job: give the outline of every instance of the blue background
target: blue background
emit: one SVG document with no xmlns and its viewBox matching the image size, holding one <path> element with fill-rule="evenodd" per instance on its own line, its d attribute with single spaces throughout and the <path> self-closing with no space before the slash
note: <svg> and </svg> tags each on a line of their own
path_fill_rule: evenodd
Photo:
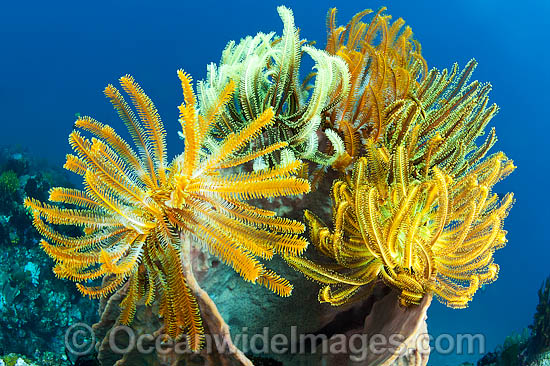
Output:
<svg viewBox="0 0 550 366">
<path fill-rule="evenodd" d="M 495 188 L 497 192 L 515 191 L 517 201 L 506 223 L 509 244 L 495 255 L 501 269 L 499 280 L 477 294 L 471 306 L 464 310 L 450 310 L 434 302 L 429 313 L 429 328 L 432 333 L 485 333 L 489 351 L 513 331 L 519 332 L 531 322 L 537 300 L 537 291 L 543 279 L 550 274 L 549 259 L 549 208 L 547 151 L 550 128 L 548 116 L 549 56 L 547 19 L 550 14 L 549 2 L 480 0 L 440 1 L 246 1 L 203 1 L 194 2 L 182 1 L 103 1 L 3 2 L 0 12 L 0 145 L 20 144 L 60 165 L 69 149 L 67 139 L 76 113 L 87 114 L 119 128 L 120 124 L 101 91 L 107 83 L 115 83 L 120 76 L 131 73 L 157 105 L 169 134 L 169 148 L 172 155 L 182 146 L 177 137 L 177 106 L 182 100 L 176 69 L 183 68 L 197 79 L 204 78 L 207 63 L 217 62 L 227 41 L 260 31 L 283 31 L 275 7 L 282 3 L 292 8 L 302 37 L 318 41 L 317 45 L 323 49 L 326 37 L 325 20 L 328 7 L 339 7 L 339 24 L 345 24 L 353 14 L 367 7 L 375 9 L 384 4 L 395 18 L 403 17 L 423 46 L 423 54 L 431 67 L 445 68 L 457 61 L 461 67 L 474 56 L 480 63 L 474 75 L 479 81 L 490 81 L 494 87 L 490 98 L 502 108 L 491 124 L 496 127 L 499 140 L 495 149 L 503 150 L 519 166 L 515 173 Z M 456 356 L 433 355 L 431 365 L 456 364 Z"/>
</svg>

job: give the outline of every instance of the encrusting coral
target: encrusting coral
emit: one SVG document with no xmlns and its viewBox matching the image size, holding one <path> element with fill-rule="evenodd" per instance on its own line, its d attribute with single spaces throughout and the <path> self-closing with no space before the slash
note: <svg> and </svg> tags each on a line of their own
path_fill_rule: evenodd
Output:
<svg viewBox="0 0 550 366">
<path fill-rule="evenodd" d="M 190 77 L 179 70 L 185 102 L 180 106 L 180 120 L 185 138 L 185 151 L 168 164 L 163 124 L 151 100 L 130 75 L 119 79 L 137 111 L 139 120 L 115 86 L 109 85 L 104 91 L 126 125 L 137 147 L 137 152 L 111 128 L 89 117 L 79 118 L 74 126 L 95 135 L 90 141 L 77 130 L 71 133 L 69 140 L 77 155 L 68 155 L 65 168 L 84 177 L 85 190 L 52 188 L 49 200 L 78 207 L 63 208 L 27 197 L 25 204 L 33 213 L 35 226 L 44 237 L 40 245 L 57 263 L 54 270 L 58 276 L 81 282 L 115 274 L 114 279 L 99 288 L 76 284 L 82 293 L 91 297 L 105 297 L 127 282 L 129 289 L 122 303 L 121 323 L 131 323 L 138 300 L 150 305 L 157 296 L 160 302 L 160 314 L 164 319 L 166 332 L 175 339 L 186 332 L 192 349 L 199 349 L 203 331 L 197 304 L 189 289 L 181 266 L 179 232 L 195 237 L 210 251 L 235 269 L 247 281 L 261 284 L 283 296 L 288 296 L 293 288 L 286 280 L 264 267 L 256 257 L 270 259 L 275 252 L 286 255 L 302 253 L 308 242 L 296 235 L 305 229 L 301 223 L 275 216 L 274 212 L 257 208 L 244 202 L 249 199 L 304 193 L 309 190 L 308 181 L 293 176 L 302 163 L 296 160 L 260 172 L 223 174 L 223 169 L 240 165 L 253 158 L 256 154 L 234 155 L 248 142 L 258 136 L 265 127 L 273 123 L 273 110 L 268 108 L 245 128 L 219 141 L 209 138 L 208 132 L 234 91 L 234 84 L 229 82 L 218 97 L 217 106 L 198 114 Z M 61 234 L 50 225 L 75 225 L 84 228 L 84 236 L 72 237 Z"/>
</svg>

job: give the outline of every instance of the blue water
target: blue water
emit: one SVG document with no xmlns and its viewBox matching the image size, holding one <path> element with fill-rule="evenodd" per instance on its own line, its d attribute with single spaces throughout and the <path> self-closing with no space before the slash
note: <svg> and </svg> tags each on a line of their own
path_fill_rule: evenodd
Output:
<svg viewBox="0 0 550 366">
<path fill-rule="evenodd" d="M 69 149 L 66 139 L 76 113 L 90 114 L 101 121 L 119 123 L 101 92 L 106 84 L 127 73 L 132 74 L 155 102 L 166 124 L 171 153 L 177 152 L 177 106 L 182 100 L 175 70 L 183 68 L 197 79 L 204 77 L 206 63 L 218 61 L 226 41 L 261 31 L 282 31 L 276 8 L 281 2 L 293 9 L 302 37 L 318 40 L 318 47 L 324 47 L 326 10 L 330 7 L 338 6 L 340 23 L 345 23 L 355 13 L 365 7 L 376 9 L 383 4 L 389 7 L 388 13 L 406 20 L 423 46 L 423 54 L 430 66 L 445 68 L 457 62 L 462 66 L 471 58 L 477 58 L 479 66 L 474 75 L 479 81 L 490 81 L 494 88 L 490 98 L 502 108 L 490 124 L 496 128 L 499 141 L 495 148 L 505 151 L 518 165 L 516 172 L 496 187 L 497 192 L 515 191 L 517 201 L 506 223 L 509 244 L 494 256 L 501 267 L 500 278 L 477 295 L 467 310 L 450 310 L 434 302 L 429 314 L 429 326 L 432 333 L 485 333 L 488 351 L 501 342 L 508 333 L 520 330 L 531 322 L 537 299 L 536 293 L 543 279 L 550 274 L 550 243 L 548 231 L 550 199 L 548 191 L 548 152 L 550 129 L 548 114 L 550 75 L 547 18 L 550 13 L 550 1 L 516 2 L 497 0 L 351 2 L 347 1 L 182 1 L 95 1 L 91 2 L 59 1 L 3 2 L 0 12 L 0 94 L 1 120 L 0 145 L 20 144 L 60 165 Z M 433 355 L 433 365 L 445 365 L 453 357 Z"/>
</svg>

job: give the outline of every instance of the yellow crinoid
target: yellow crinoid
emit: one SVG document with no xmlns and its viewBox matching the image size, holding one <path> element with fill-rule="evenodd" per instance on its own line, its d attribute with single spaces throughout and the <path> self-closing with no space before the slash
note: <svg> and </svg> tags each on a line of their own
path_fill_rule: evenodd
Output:
<svg viewBox="0 0 550 366">
<path fill-rule="evenodd" d="M 499 198 L 491 190 L 494 185 L 513 171 L 514 164 L 501 152 L 483 159 L 496 140 L 494 128 L 479 147 L 476 143 L 498 108 L 488 104 L 489 85 L 469 80 L 477 63 L 470 61 L 461 73 L 456 65 L 449 71 L 431 70 L 420 84 L 411 85 L 409 94 L 395 100 L 388 100 L 383 115 L 383 129 L 380 134 L 374 130 L 361 140 L 361 150 L 351 172 L 341 169 L 341 177 L 333 186 L 333 208 L 334 230 L 330 229 L 310 212 L 306 213 L 313 243 L 329 260 L 322 263 L 313 262 L 305 258 L 288 256 L 289 263 L 310 277 L 327 285 L 320 291 L 320 300 L 339 305 L 368 292 L 379 279 L 400 290 L 402 303 L 416 305 L 425 294 L 435 293 L 441 301 L 451 307 L 465 307 L 479 287 L 496 279 L 499 267 L 493 263 L 493 252 L 506 242 L 502 224 L 513 202 L 512 194 Z"/>
<path fill-rule="evenodd" d="M 424 295 L 432 292 L 444 303 L 453 308 L 466 307 L 476 291 L 483 285 L 496 279 L 499 267 L 493 261 L 493 252 L 503 246 L 506 241 L 502 224 L 513 202 L 511 193 L 500 199 L 490 191 L 493 185 L 512 171 L 515 166 L 501 153 L 495 154 L 462 177 L 456 180 L 435 166 L 430 172 L 429 178 L 421 180 L 411 179 L 408 174 L 409 162 L 406 148 L 399 147 L 393 156 L 384 148 L 378 148 L 369 142 L 367 157 L 363 157 L 355 164 L 352 178 L 338 181 L 333 185 L 334 230 L 330 229 L 310 212 L 306 212 L 313 244 L 331 261 L 326 263 L 315 263 L 305 258 L 289 257 L 288 262 L 311 278 L 325 284 L 319 295 L 320 300 L 337 306 L 368 292 L 379 279 L 400 291 L 402 304 L 418 304 Z"/>
<path fill-rule="evenodd" d="M 131 323 L 138 302 L 150 305 L 157 297 L 167 333 L 176 339 L 187 333 L 192 349 L 200 348 L 203 331 L 197 302 L 190 291 L 183 273 L 179 233 L 195 238 L 213 254 L 232 267 L 247 281 L 261 284 L 282 296 L 288 296 L 292 289 L 291 283 L 264 267 L 257 257 L 269 260 L 275 252 L 287 255 L 297 255 L 305 249 L 307 242 L 297 235 L 305 229 L 301 223 L 276 216 L 275 212 L 258 208 L 244 201 L 251 199 L 304 193 L 309 190 L 308 182 L 293 175 L 302 165 L 298 160 L 257 172 L 225 172 L 224 168 L 236 167 L 276 148 L 284 147 L 284 143 L 253 153 L 243 154 L 239 151 L 273 122 L 273 111 L 268 109 L 241 131 L 227 135 L 222 141 L 209 136 L 210 129 L 234 91 L 234 84 L 230 81 L 218 96 L 218 102 L 206 110 L 198 112 L 190 77 L 180 70 L 178 74 L 183 88 L 184 102 L 180 107 L 180 120 L 185 140 L 185 151 L 168 164 L 163 124 L 153 103 L 131 76 L 123 76 L 120 81 L 135 108 L 137 115 L 114 86 L 110 85 L 105 89 L 105 93 L 126 125 L 137 148 L 131 146 L 110 127 L 88 117 L 79 118 L 75 125 L 77 129 L 70 134 L 69 141 L 76 155 L 68 155 L 65 168 L 84 177 L 84 189 L 52 188 L 49 201 L 61 203 L 66 207 L 26 198 L 25 205 L 32 211 L 35 226 L 44 237 L 40 245 L 56 262 L 54 272 L 60 277 L 82 282 L 105 277 L 103 285 L 95 288 L 78 282 L 78 290 L 93 298 L 106 296 L 125 284 L 128 288 L 122 304 L 121 323 Z M 60 226 L 76 226 L 83 229 L 82 236 L 67 236 L 58 231 Z M 86 131 L 95 136 L 90 139 L 85 138 L 80 131 Z"/>
</svg>

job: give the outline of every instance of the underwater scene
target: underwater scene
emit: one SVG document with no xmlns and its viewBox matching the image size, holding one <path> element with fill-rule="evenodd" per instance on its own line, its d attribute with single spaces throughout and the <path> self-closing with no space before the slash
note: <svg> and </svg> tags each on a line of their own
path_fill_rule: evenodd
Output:
<svg viewBox="0 0 550 366">
<path fill-rule="evenodd" d="M 417 1 L 162 1 L 6 2 L 0 12 L 0 104 L 2 108 L 0 142 L 0 366 L 550 366 L 550 195 L 538 190 L 547 186 L 550 121 L 547 114 L 550 52 L 547 45 L 550 2 L 542 0 L 519 3 L 505 0 Z"/>
</svg>

